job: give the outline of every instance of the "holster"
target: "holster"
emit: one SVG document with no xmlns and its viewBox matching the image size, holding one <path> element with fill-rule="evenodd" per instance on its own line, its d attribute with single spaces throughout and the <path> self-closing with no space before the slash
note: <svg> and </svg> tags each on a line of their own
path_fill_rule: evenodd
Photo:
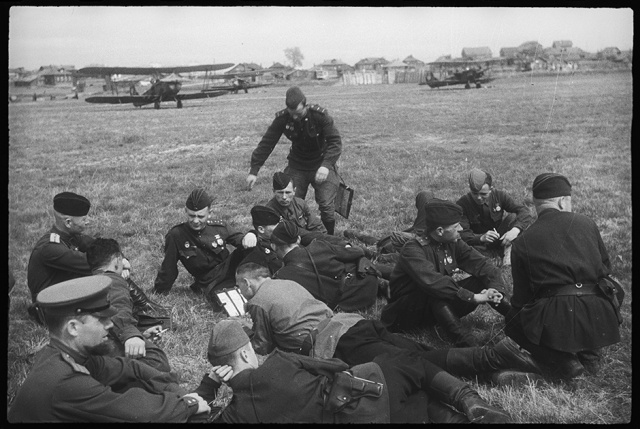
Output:
<svg viewBox="0 0 640 429">
<path fill-rule="evenodd" d="M 353 376 L 352 374 L 346 371 L 343 371 L 335 374 L 333 381 L 328 387 L 328 393 L 325 391 L 324 404 L 324 409 L 333 413 L 337 413 L 341 411 L 349 404 L 363 397 L 381 397 L 384 385 L 380 383 Z"/>
<path fill-rule="evenodd" d="M 359 279 L 364 279 L 367 274 L 381 276 L 381 273 L 374 267 L 372 263 L 369 259 L 365 257 L 361 257 L 357 262 L 356 269 L 356 274 Z"/>
<path fill-rule="evenodd" d="M 598 280 L 598 288 L 602 291 L 606 298 L 610 301 L 618 319 L 619 324 L 622 324 L 623 320 L 620 312 L 620 308 L 622 304 L 625 295 L 624 291 L 622 287 L 616 280 L 609 276 L 607 276 Z"/>
</svg>

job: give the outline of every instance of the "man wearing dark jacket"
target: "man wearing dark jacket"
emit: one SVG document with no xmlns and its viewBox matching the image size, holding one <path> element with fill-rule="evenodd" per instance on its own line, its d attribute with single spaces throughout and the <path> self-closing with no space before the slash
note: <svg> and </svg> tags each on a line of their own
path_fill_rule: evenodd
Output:
<svg viewBox="0 0 640 429">
<path fill-rule="evenodd" d="M 576 377 L 584 372 L 585 366 L 591 370 L 596 370 L 600 358 L 598 349 L 620 341 L 619 325 L 622 321 L 619 310 L 623 294 L 621 290 L 616 291 L 607 277 L 612 272 L 609 257 L 596 224 L 586 216 L 572 212 L 571 197 L 571 185 L 565 176 L 554 173 L 545 173 L 536 177 L 533 183 L 532 191 L 538 218 L 514 243 L 512 252 L 513 296 L 512 301 L 513 309 L 507 317 L 505 332 L 523 347 L 531 352 L 535 359 L 557 369 L 560 375 L 567 378 Z"/>
<path fill-rule="evenodd" d="M 277 112 L 274 120 L 252 154 L 250 171 L 246 181 L 251 190 L 257 179 L 257 175 L 283 134 L 292 142 L 285 172 L 292 177 L 296 191 L 296 196 L 304 200 L 310 184 L 314 189 L 316 201 L 321 213 L 321 219 L 329 235 L 333 235 L 335 227 L 335 200 L 339 183 L 336 164 L 342 152 L 342 140 L 332 118 L 326 109 L 314 104 L 307 105 L 306 98 L 300 88 L 293 86 L 286 91 L 286 109 Z"/>
</svg>

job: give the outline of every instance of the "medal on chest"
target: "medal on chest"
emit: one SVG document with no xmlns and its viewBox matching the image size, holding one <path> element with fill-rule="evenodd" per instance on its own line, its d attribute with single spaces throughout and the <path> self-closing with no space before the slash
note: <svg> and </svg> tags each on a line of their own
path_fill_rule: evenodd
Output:
<svg viewBox="0 0 640 429">
<path fill-rule="evenodd" d="M 187 240 L 187 242 L 185 242 L 184 246 L 186 249 L 190 248 L 190 244 Z"/>
<path fill-rule="evenodd" d="M 217 234 L 214 236 L 214 240 L 211 244 L 213 248 L 216 248 L 220 246 L 223 246 L 224 242 L 224 241 L 219 234 Z"/>
</svg>

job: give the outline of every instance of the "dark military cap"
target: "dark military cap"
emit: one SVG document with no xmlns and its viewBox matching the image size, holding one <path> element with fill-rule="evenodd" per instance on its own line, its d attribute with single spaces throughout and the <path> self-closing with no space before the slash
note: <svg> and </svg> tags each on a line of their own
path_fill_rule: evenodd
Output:
<svg viewBox="0 0 640 429">
<path fill-rule="evenodd" d="M 250 341 L 241 324 L 234 320 L 222 320 L 215 324 L 212 330 L 207 350 L 207 355 L 209 362 L 215 359 L 232 353 L 249 343 Z"/>
<path fill-rule="evenodd" d="M 70 192 L 62 192 L 53 197 L 53 207 L 55 211 L 67 216 L 86 216 L 89 210 L 91 205 L 88 199 L 83 196 Z"/>
<path fill-rule="evenodd" d="M 271 237 L 271 242 L 277 245 L 280 245 L 296 243 L 299 233 L 298 228 L 296 224 L 288 220 L 284 220 L 278 224 L 273 231 Z"/>
<path fill-rule="evenodd" d="M 282 217 L 274 210 L 269 207 L 259 205 L 255 205 L 251 210 L 252 223 L 257 226 L 275 225 L 279 223 Z"/>
<path fill-rule="evenodd" d="M 537 199 L 545 199 L 571 195 L 571 185 L 568 179 L 563 175 L 555 173 L 544 173 L 537 176 L 534 181 L 532 187 L 533 197 Z"/>
<path fill-rule="evenodd" d="M 292 180 L 290 176 L 287 174 L 283 172 L 276 172 L 273 176 L 273 189 L 274 191 L 279 190 L 281 190 L 287 187 Z"/>
<path fill-rule="evenodd" d="M 74 315 L 91 314 L 98 318 L 103 317 L 110 317 L 118 313 L 116 308 L 111 306 L 108 294 L 112 280 L 108 277 L 103 275 L 95 275 L 70 280 L 55 284 L 44 289 L 37 295 L 36 304 L 39 310 L 44 312 L 44 315 L 72 316 Z"/>
<path fill-rule="evenodd" d="M 426 225 L 434 229 L 440 226 L 448 226 L 460 222 L 463 212 L 460 206 L 452 202 L 445 200 L 434 198 L 425 203 L 425 209 Z"/>
<path fill-rule="evenodd" d="M 286 93 L 286 106 L 291 109 L 295 109 L 302 101 L 306 101 L 306 98 L 302 92 L 299 87 L 295 86 L 288 89 Z"/>
<path fill-rule="evenodd" d="M 212 199 L 203 188 L 195 188 L 191 193 L 187 199 L 186 203 L 186 207 L 191 210 L 198 211 L 210 206 L 213 200 Z"/>
<path fill-rule="evenodd" d="M 475 192 L 479 192 L 485 184 L 488 184 L 490 188 L 492 184 L 492 178 L 490 174 L 477 168 L 473 168 L 469 173 L 468 180 L 471 191 Z"/>
</svg>

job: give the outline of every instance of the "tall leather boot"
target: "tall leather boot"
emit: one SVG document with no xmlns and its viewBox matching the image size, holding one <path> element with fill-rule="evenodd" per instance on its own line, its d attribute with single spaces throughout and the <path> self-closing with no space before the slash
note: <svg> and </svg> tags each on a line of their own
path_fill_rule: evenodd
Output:
<svg viewBox="0 0 640 429">
<path fill-rule="evenodd" d="M 128 284 L 131 298 L 133 302 L 133 306 L 140 310 L 151 310 L 152 308 L 151 304 L 149 299 L 144 292 L 131 278 L 127 278 L 126 280 Z"/>
<path fill-rule="evenodd" d="M 434 316 L 438 324 L 451 336 L 458 347 L 474 347 L 479 346 L 478 340 L 469 332 L 463 328 L 459 317 L 454 312 L 449 304 L 442 302 L 432 307 Z"/>
<path fill-rule="evenodd" d="M 331 221 L 326 221 L 322 220 L 322 222 L 326 229 L 328 235 L 334 235 L 335 225 L 335 220 Z"/>
<path fill-rule="evenodd" d="M 459 411 L 466 415 L 470 422 L 475 423 L 511 423 L 511 417 L 505 412 L 497 408 L 490 405 L 474 390 L 466 383 L 444 371 L 437 373 L 431 382 L 429 392 L 434 394 L 443 402 L 452 406 Z"/>
</svg>

